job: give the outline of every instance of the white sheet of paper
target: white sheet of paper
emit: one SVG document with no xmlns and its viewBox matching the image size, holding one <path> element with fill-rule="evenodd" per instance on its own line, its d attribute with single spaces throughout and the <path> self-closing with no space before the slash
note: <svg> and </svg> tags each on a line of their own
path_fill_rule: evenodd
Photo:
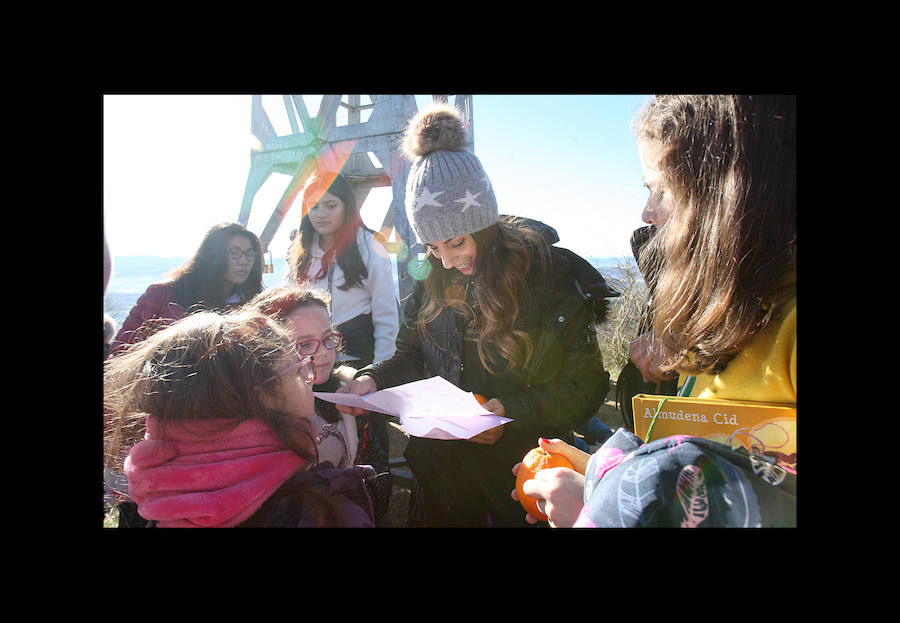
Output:
<svg viewBox="0 0 900 623">
<path fill-rule="evenodd" d="M 470 392 L 465 392 L 439 376 L 431 378 L 377 391 L 365 396 L 343 393 L 313 392 L 316 397 L 336 404 L 350 406 L 387 414 L 398 417 L 402 428 L 412 436 L 440 439 L 466 439 L 513 420 L 495 415 L 482 407 Z"/>
</svg>

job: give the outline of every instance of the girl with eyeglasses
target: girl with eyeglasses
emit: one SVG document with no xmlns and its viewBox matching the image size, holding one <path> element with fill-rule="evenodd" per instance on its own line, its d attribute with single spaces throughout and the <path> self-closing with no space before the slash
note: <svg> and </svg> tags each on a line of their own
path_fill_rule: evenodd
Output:
<svg viewBox="0 0 900 623">
<path fill-rule="evenodd" d="M 287 258 L 288 270 L 287 283 L 312 282 L 330 295 L 333 321 L 344 337 L 345 347 L 339 359 L 359 368 L 372 362 L 388 360 L 393 354 L 399 329 L 398 304 L 393 283 L 391 263 L 386 249 L 363 223 L 352 187 L 342 175 L 316 169 L 308 178 L 302 191 L 302 217 L 299 230 L 293 237 Z"/>
<path fill-rule="evenodd" d="M 156 527 L 260 527 L 373 526 L 372 509 L 363 480 L 374 475 L 372 468 L 352 466 L 346 469 L 310 469 L 317 464 L 312 384 L 315 380 L 314 356 L 300 354 L 290 333 L 271 318 L 254 311 L 241 310 L 228 313 L 198 312 L 169 325 L 106 363 L 104 379 L 106 462 L 124 473 L 139 515 Z"/>
<path fill-rule="evenodd" d="M 358 369 L 375 361 L 386 361 L 394 355 L 399 329 L 399 306 L 395 292 L 390 259 L 386 249 L 363 223 L 352 187 L 343 175 L 319 168 L 305 181 L 301 196 L 302 216 L 299 228 L 292 240 L 287 259 L 286 284 L 308 282 L 328 292 L 332 321 L 343 336 L 343 346 L 338 359 Z M 381 414 L 372 414 L 370 421 L 382 446 L 387 451 L 389 444 L 386 418 Z"/>
<path fill-rule="evenodd" d="M 139 298 L 124 321 L 111 345 L 110 354 L 114 355 L 129 345 L 138 342 L 157 329 L 200 309 L 226 309 L 246 302 L 263 289 L 262 272 L 262 247 L 257 236 L 239 224 L 223 222 L 215 225 L 208 230 L 194 256 L 177 269 L 163 282 L 151 284 Z"/>
<path fill-rule="evenodd" d="M 300 355 L 314 358 L 314 391 L 334 392 L 354 376 L 356 369 L 339 364 L 337 358 L 343 349 L 342 335 L 334 330 L 329 314 L 329 298 L 326 292 L 307 282 L 266 289 L 247 304 L 246 309 L 261 313 L 276 319 L 290 334 Z M 376 522 L 380 523 L 387 513 L 392 485 L 389 469 L 388 453 L 372 425 L 371 414 L 355 417 L 339 412 L 334 404 L 316 398 L 313 419 L 319 454 L 315 467 L 345 468 L 356 464 L 372 466 L 378 475 L 367 482 L 372 500 Z"/>
</svg>

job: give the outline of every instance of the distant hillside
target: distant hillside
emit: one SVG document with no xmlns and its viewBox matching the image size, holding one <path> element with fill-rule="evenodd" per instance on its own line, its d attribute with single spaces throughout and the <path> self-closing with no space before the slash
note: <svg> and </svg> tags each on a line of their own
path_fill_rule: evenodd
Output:
<svg viewBox="0 0 900 623">
<path fill-rule="evenodd" d="M 162 280 L 167 274 L 182 265 L 188 258 L 179 257 L 169 258 L 150 256 L 126 256 L 113 258 L 113 271 L 107 289 L 107 294 L 114 292 L 121 293 L 135 292 L 141 294 L 151 283 Z"/>
<path fill-rule="evenodd" d="M 105 309 L 119 327 L 139 297 L 149 285 L 162 280 L 169 273 L 183 264 L 189 258 L 179 257 L 135 256 L 123 256 L 113 258 L 113 272 L 106 290 Z M 588 260 L 601 272 L 612 287 L 618 289 L 617 266 L 624 262 L 629 263 L 633 262 L 633 258 L 603 258 L 589 257 Z M 283 258 L 273 258 L 274 273 L 264 275 L 263 279 L 266 286 L 271 287 L 283 283 L 286 272 L 286 266 Z M 392 256 L 394 280 L 397 288 L 396 267 L 396 258 Z"/>
<path fill-rule="evenodd" d="M 104 309 L 113 319 L 119 327 L 139 297 L 149 285 L 163 280 L 171 272 L 186 262 L 188 258 L 182 257 L 132 256 L 123 256 L 113 258 L 113 272 L 106 290 Z M 264 275 L 263 280 L 267 287 L 282 283 L 286 272 L 284 259 L 273 258 L 274 273 Z"/>
<path fill-rule="evenodd" d="M 636 262 L 632 256 L 626 257 L 596 258 L 588 258 L 590 262 L 594 265 L 603 276 L 606 282 L 614 289 L 623 294 L 629 288 L 633 278 L 632 276 L 637 270 Z"/>
</svg>

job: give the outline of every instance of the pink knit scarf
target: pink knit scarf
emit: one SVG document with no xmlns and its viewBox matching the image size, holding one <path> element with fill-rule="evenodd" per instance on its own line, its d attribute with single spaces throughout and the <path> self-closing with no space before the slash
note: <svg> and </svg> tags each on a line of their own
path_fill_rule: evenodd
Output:
<svg viewBox="0 0 900 623">
<path fill-rule="evenodd" d="M 158 527 L 232 527 L 246 520 L 294 473 L 306 467 L 307 461 L 286 448 L 265 423 L 258 420 L 245 420 L 235 427 L 227 421 L 217 419 L 193 421 L 189 425 L 167 422 L 164 429 L 165 438 L 160 438 L 160 427 L 156 417 L 147 418 L 147 431 L 144 439 L 131 449 L 125 461 L 124 470 L 128 479 L 130 494 L 138 506 L 138 513 L 146 519 L 157 520 Z"/>
</svg>

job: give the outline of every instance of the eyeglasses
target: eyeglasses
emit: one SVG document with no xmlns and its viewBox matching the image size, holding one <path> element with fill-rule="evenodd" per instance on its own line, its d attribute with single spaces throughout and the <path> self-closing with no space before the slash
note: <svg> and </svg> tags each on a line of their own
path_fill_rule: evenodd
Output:
<svg viewBox="0 0 900 623">
<path fill-rule="evenodd" d="M 318 352 L 320 345 L 324 346 L 328 350 L 333 350 L 340 346 L 342 339 L 342 335 L 337 332 L 331 332 L 322 339 L 308 339 L 294 343 L 299 351 L 302 355 L 313 355 Z"/>
<path fill-rule="evenodd" d="M 295 370 L 298 377 L 302 379 L 308 385 L 314 382 L 316 374 L 314 359 L 312 356 L 304 356 L 297 361 L 277 371 L 275 375 L 264 381 L 261 384 L 267 383 L 289 372 Z"/>
<path fill-rule="evenodd" d="M 240 259 L 243 255 L 247 260 L 252 262 L 256 260 L 256 251 L 253 249 L 248 249 L 247 251 L 243 251 L 236 247 L 227 247 L 227 254 L 229 258 L 236 261 Z"/>
</svg>

